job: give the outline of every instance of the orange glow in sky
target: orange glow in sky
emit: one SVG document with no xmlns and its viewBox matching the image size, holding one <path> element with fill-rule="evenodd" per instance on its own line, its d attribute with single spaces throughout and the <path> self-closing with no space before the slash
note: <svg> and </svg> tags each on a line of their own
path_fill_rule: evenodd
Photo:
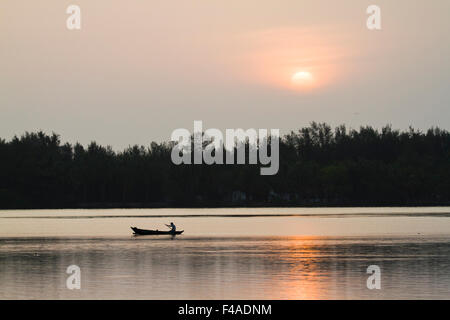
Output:
<svg viewBox="0 0 450 320">
<path fill-rule="evenodd" d="M 249 81 L 258 82 L 271 87 L 302 92 L 307 91 L 312 91 L 332 85 L 336 82 L 336 77 L 346 55 L 336 36 L 322 30 L 310 29 L 281 28 L 264 31 L 250 36 L 249 42 L 252 47 L 249 56 Z"/>
</svg>

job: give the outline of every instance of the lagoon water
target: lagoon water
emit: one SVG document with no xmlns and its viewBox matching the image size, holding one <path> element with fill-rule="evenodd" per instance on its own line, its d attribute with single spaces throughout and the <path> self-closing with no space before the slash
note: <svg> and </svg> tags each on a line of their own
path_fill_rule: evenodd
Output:
<svg viewBox="0 0 450 320">
<path fill-rule="evenodd" d="M 0 299 L 450 299 L 450 207 L 433 207 L 429 208 L 296 208 L 218 209 L 125 209 L 103 210 L 24 210 L 0 211 Z M 133 236 L 129 227 L 166 230 L 164 224 L 172 221 L 186 232 L 180 236 Z M 69 290 L 66 285 L 66 268 L 71 265 L 78 265 L 81 271 L 81 290 Z M 378 265 L 381 271 L 381 290 L 368 290 L 366 283 L 368 276 L 367 267 L 371 265 Z"/>
</svg>

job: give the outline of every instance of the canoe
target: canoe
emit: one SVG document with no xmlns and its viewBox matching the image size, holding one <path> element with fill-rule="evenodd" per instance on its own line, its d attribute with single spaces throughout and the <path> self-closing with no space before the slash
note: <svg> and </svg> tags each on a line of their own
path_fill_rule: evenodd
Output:
<svg viewBox="0 0 450 320">
<path fill-rule="evenodd" d="M 136 235 L 178 235 L 183 233 L 184 231 L 184 230 L 172 232 L 173 231 L 168 231 L 150 230 L 140 229 L 135 227 L 131 227 L 131 228 Z"/>
</svg>

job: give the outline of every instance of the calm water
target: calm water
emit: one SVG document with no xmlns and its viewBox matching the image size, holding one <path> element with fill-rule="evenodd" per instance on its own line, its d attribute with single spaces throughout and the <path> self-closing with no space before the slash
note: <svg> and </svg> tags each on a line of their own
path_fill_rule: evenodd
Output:
<svg viewBox="0 0 450 320">
<path fill-rule="evenodd" d="M 331 208 L 299 209 L 212 209 L 66 210 L 0 211 L 0 299 L 269 299 L 450 299 L 450 208 Z M 168 236 L 132 236 L 129 226 L 164 230 L 164 223 L 172 221 L 186 233 L 173 239 Z M 70 290 L 66 288 L 67 267 L 74 264 L 81 268 L 81 290 Z M 381 290 L 369 290 L 366 286 L 367 275 L 366 270 L 369 265 L 378 265 L 381 269 Z"/>
</svg>

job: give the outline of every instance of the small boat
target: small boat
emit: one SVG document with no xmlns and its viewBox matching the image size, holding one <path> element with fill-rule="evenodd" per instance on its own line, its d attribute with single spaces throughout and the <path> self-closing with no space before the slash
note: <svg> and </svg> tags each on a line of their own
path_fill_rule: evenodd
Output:
<svg viewBox="0 0 450 320">
<path fill-rule="evenodd" d="M 135 227 L 131 227 L 135 235 L 179 235 L 183 233 L 184 231 L 184 230 L 172 232 L 173 231 L 168 231 L 150 230 L 140 229 Z"/>
</svg>

